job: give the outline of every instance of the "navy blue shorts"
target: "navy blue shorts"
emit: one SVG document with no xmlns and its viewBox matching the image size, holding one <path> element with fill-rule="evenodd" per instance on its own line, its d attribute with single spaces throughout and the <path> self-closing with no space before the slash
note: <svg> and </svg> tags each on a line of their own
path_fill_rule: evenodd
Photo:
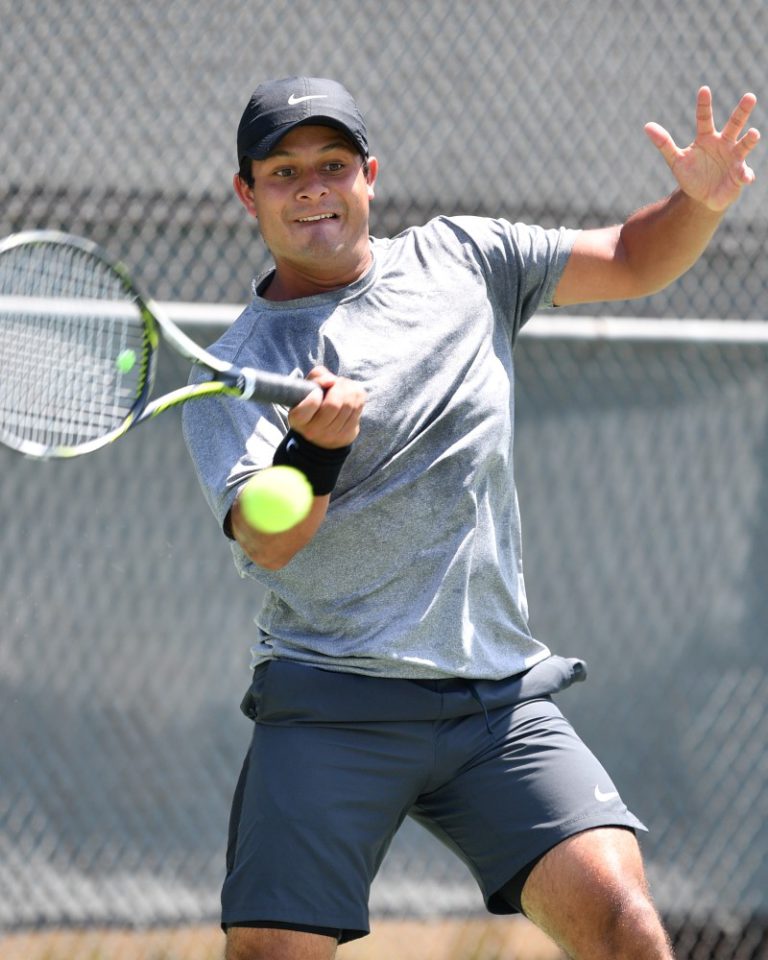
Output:
<svg viewBox="0 0 768 960">
<path fill-rule="evenodd" d="M 585 675 L 582 661 L 552 657 L 520 676 L 501 681 L 415 681 L 344 674 L 284 661 L 271 661 L 257 668 L 242 709 L 254 721 L 253 737 L 233 800 L 227 856 L 227 874 L 222 893 L 222 924 L 278 926 L 329 933 L 343 943 L 369 932 L 368 905 L 370 887 L 393 837 L 406 816 L 414 818 L 462 859 L 477 881 L 490 913 L 519 913 L 521 888 L 533 863 L 567 836 L 602 825 L 646 829 L 624 805 L 612 781 L 554 704 L 550 696 Z"/>
</svg>

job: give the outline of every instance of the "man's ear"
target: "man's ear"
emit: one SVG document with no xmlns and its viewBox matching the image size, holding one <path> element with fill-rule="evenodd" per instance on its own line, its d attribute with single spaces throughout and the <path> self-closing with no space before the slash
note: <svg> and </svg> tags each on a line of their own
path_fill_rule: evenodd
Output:
<svg viewBox="0 0 768 960">
<path fill-rule="evenodd" d="M 375 194 L 374 187 L 375 182 L 378 175 L 378 162 L 377 158 L 372 156 L 368 158 L 367 162 L 368 174 L 367 172 L 368 194 L 369 199 L 373 199 Z"/>
<path fill-rule="evenodd" d="M 233 178 L 233 186 L 235 193 L 240 201 L 251 216 L 257 218 L 257 212 L 253 192 L 253 188 L 246 183 L 241 177 L 239 173 L 236 173 Z"/>
</svg>

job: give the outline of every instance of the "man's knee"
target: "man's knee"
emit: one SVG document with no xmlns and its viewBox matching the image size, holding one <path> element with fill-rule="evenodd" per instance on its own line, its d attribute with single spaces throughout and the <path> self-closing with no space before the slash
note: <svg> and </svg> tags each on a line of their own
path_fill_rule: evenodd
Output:
<svg viewBox="0 0 768 960">
<path fill-rule="evenodd" d="M 225 960 L 333 960 L 336 954 L 337 941 L 334 937 L 285 929 L 231 926 L 227 929 Z"/>
<path fill-rule="evenodd" d="M 664 960 L 672 957 L 671 946 L 656 909 L 647 891 L 641 887 L 624 891 L 624 895 L 616 902 L 607 903 L 602 923 L 602 936 L 598 935 L 599 952 L 591 955 L 626 959 L 657 958 Z"/>
<path fill-rule="evenodd" d="M 601 828 L 579 834 L 559 844 L 537 863 L 523 887 L 522 905 L 527 915 L 574 958 L 617 960 L 669 960 L 672 956 L 669 942 L 648 891 L 637 840 L 631 832 L 623 829 Z"/>
</svg>

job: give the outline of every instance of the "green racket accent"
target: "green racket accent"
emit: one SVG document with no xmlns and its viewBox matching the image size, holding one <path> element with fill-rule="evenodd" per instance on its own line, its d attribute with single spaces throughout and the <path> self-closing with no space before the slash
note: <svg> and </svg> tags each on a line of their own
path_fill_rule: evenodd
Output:
<svg viewBox="0 0 768 960">
<path fill-rule="evenodd" d="M 196 399 L 207 397 L 227 396 L 242 397 L 242 390 L 225 382 L 212 380 L 203 382 L 195 385 L 186 386 L 170 392 L 157 400 L 147 405 L 141 416 L 141 420 L 150 419 L 167 410 L 180 405 L 191 399 Z"/>
</svg>

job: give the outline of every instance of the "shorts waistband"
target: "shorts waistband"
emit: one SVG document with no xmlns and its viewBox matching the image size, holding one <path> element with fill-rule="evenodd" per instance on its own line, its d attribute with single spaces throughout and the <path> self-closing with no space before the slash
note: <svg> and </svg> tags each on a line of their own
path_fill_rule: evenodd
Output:
<svg viewBox="0 0 768 960">
<path fill-rule="evenodd" d="M 260 665 L 255 669 L 252 683 L 241 705 L 242 712 L 251 719 L 266 723 L 398 721 L 439 720 L 487 712 L 496 708 L 552 695 L 587 677 L 586 663 L 581 659 L 551 656 L 523 673 L 500 680 L 471 680 L 460 678 L 449 678 L 442 680 L 411 680 L 374 677 L 328 670 L 296 662 L 276 659 Z"/>
</svg>

